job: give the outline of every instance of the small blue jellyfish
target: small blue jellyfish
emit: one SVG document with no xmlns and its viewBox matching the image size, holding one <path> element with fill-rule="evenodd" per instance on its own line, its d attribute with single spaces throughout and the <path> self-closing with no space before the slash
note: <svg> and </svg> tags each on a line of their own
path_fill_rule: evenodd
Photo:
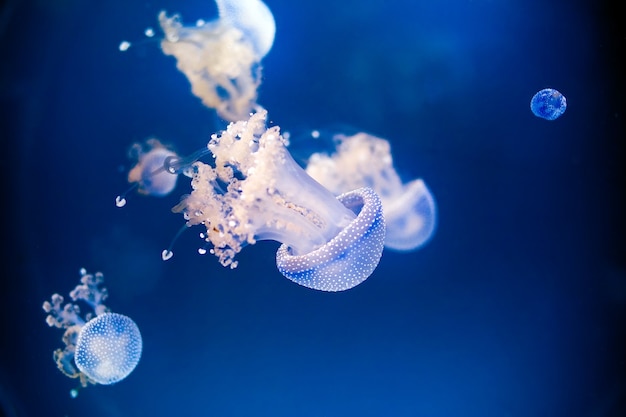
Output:
<svg viewBox="0 0 626 417">
<path fill-rule="evenodd" d="M 566 111 L 566 99 L 559 91 L 549 88 L 541 90 L 534 95 L 531 100 L 530 105 L 531 110 L 535 116 L 548 120 L 554 120 L 561 116 Z"/>
<path fill-rule="evenodd" d="M 112 384 L 126 378 L 134 369 L 138 363 L 142 352 L 142 339 L 137 325 L 129 318 L 120 314 L 113 313 L 102 303 L 108 296 L 107 289 L 101 286 L 105 278 L 102 273 L 89 274 L 84 268 L 80 270 L 81 282 L 70 294 L 71 300 L 85 302 L 95 312 L 81 317 L 79 305 L 72 303 L 63 304 L 64 298 L 58 294 L 53 294 L 50 301 L 44 301 L 43 308 L 48 315 L 45 320 L 49 326 L 66 329 L 62 339 L 66 348 L 56 350 L 53 357 L 59 369 L 69 378 L 79 378 L 81 384 L 84 388 L 89 384 Z"/>
<path fill-rule="evenodd" d="M 93 380 L 104 385 L 112 384 L 125 379 L 134 369 L 140 360 L 142 349 L 142 339 L 138 328 L 134 321 L 128 317 L 117 313 L 105 313 L 94 318 L 85 324 L 81 330 L 76 341 L 75 362 L 79 370 Z"/>
</svg>

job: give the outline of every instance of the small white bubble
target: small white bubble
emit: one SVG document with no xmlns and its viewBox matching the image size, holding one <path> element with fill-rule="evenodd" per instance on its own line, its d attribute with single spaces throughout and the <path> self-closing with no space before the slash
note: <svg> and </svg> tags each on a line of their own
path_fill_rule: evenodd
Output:
<svg viewBox="0 0 626 417">
<path fill-rule="evenodd" d="M 144 33 L 146 37 L 153 37 L 155 33 L 153 28 L 149 27 L 145 29 Z"/>
<path fill-rule="evenodd" d="M 119 50 L 123 52 L 129 49 L 131 45 L 131 43 L 127 41 L 122 41 L 119 45 Z"/>
</svg>

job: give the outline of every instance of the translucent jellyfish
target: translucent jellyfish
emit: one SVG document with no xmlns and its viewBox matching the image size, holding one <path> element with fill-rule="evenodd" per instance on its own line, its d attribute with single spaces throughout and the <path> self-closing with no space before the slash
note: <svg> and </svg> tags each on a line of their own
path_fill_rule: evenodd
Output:
<svg viewBox="0 0 626 417">
<path fill-rule="evenodd" d="M 85 388 L 89 383 L 109 385 L 124 380 L 134 369 L 140 360 L 142 349 L 142 339 L 138 328 L 132 319 L 120 314 L 110 312 L 103 302 L 109 296 L 106 288 L 100 287 L 105 278 L 102 273 L 89 274 L 85 269 L 81 269 L 81 284 L 77 285 L 69 294 L 73 302 L 81 301 L 88 305 L 96 315 L 89 313 L 82 318 L 79 305 L 72 303 L 63 304 L 64 298 L 58 294 L 53 294 L 50 301 L 44 302 L 43 309 L 48 314 L 46 321 L 48 325 L 65 329 L 63 340 L 66 348 L 54 351 L 54 359 L 59 369 L 69 378 L 79 378 L 81 385 Z"/>
<path fill-rule="evenodd" d="M 132 185 L 126 192 L 116 198 L 116 206 L 123 207 L 126 203 L 125 195 L 136 188 L 140 194 L 162 197 L 169 194 L 176 186 L 179 171 L 175 165 L 176 161 L 180 159 L 176 153 L 165 146 L 157 139 L 152 138 L 143 143 L 137 143 L 132 145 L 129 154 L 131 158 L 137 162 L 129 172 L 128 180 Z"/>
<path fill-rule="evenodd" d="M 350 289 L 367 279 L 377 266 L 382 253 L 385 231 L 385 223 L 378 194 L 368 188 L 354 189 L 336 197 L 309 176 L 293 159 L 285 147 L 286 142 L 277 125 L 266 129 L 267 112 L 261 109 L 246 121 L 233 122 L 220 134 L 214 134 L 207 146 L 214 159 L 215 167 L 199 161 L 192 164 L 192 190 L 172 211 L 184 213 L 188 226 L 203 224 L 207 232 L 200 234 L 206 243 L 212 245 L 211 253 L 217 256 L 223 266 L 236 267 L 235 255 L 245 246 L 260 240 L 274 240 L 282 243 L 276 258 L 278 269 L 284 276 L 301 285 L 323 291 L 340 291 Z"/>
<path fill-rule="evenodd" d="M 162 51 L 167 55 L 174 56 L 177 60 L 177 68 L 185 74 L 191 84 L 193 94 L 200 98 L 205 106 L 215 109 L 220 117 L 228 121 L 245 120 L 256 104 L 257 90 L 261 82 L 261 60 L 269 51 L 273 44 L 275 32 L 275 21 L 269 8 L 260 0 L 216 0 L 218 8 L 219 18 L 209 22 L 201 22 L 196 26 L 183 26 L 179 14 L 168 17 L 163 10 L 159 15 L 159 22 L 165 36 L 161 43 Z"/>
<path fill-rule="evenodd" d="M 92 319 L 84 325 L 78 335 L 75 354 L 75 362 L 80 372 L 86 375 L 98 383 L 108 385 L 124 380 L 134 369 L 140 360 L 142 349 L 142 339 L 138 328 L 134 321 L 128 317 L 117 313 L 106 313 Z"/>
<path fill-rule="evenodd" d="M 407 183 L 403 184 L 394 167 L 388 141 L 363 133 L 359 133 L 352 136 L 335 135 L 336 149 L 335 154 L 314 153 L 309 159 L 305 170 L 308 174 L 336 195 L 358 187 L 371 187 L 380 197 L 387 227 L 384 247 L 399 251 L 410 251 L 421 247 L 432 238 L 437 225 L 437 208 L 432 194 L 422 179 L 415 179 Z"/>
<path fill-rule="evenodd" d="M 561 116 L 566 111 L 566 99 L 559 91 L 549 88 L 541 90 L 534 95 L 531 100 L 530 105 L 531 110 L 535 116 L 548 120 L 554 120 Z"/>
</svg>

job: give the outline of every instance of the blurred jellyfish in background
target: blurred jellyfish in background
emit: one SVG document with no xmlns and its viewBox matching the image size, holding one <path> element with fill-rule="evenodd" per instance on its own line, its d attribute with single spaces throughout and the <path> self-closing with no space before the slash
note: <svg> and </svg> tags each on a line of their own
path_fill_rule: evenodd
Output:
<svg viewBox="0 0 626 417">
<path fill-rule="evenodd" d="M 183 26 L 180 16 L 176 14 L 168 17 L 164 10 L 158 16 L 160 25 L 166 37 L 160 42 L 163 53 L 176 57 L 178 69 L 185 74 L 191 84 L 193 94 L 200 98 L 205 106 L 215 109 L 220 117 L 228 121 L 245 120 L 256 104 L 257 90 L 261 82 L 261 60 L 269 51 L 273 45 L 275 32 L 275 21 L 269 8 L 260 0 L 216 0 L 218 8 L 219 18 L 209 22 L 199 21 L 197 26 Z"/>
<path fill-rule="evenodd" d="M 137 184 L 138 190 L 141 194 L 156 196 L 164 196 L 169 194 L 176 186 L 177 175 L 173 175 L 167 169 L 166 161 L 177 157 L 176 153 L 166 147 L 157 139 L 152 138 L 148 140 L 143 144 L 136 144 L 132 145 L 130 152 L 131 157 L 137 161 L 136 165 L 129 171 L 128 180 L 131 183 Z"/>
<path fill-rule="evenodd" d="M 566 99 L 559 91 L 549 88 L 541 90 L 534 95 L 531 100 L 530 105 L 531 110 L 535 116 L 548 120 L 554 120 L 561 116 L 566 111 Z"/>
<path fill-rule="evenodd" d="M 223 266 L 237 267 L 235 256 L 242 248 L 259 240 L 273 240 L 283 243 L 276 256 L 278 269 L 287 278 L 306 287 L 324 291 L 340 291 L 350 289 L 367 279 L 377 266 L 382 254 L 385 231 L 385 224 L 379 197 L 373 190 L 360 186 L 346 192 L 337 197 L 311 178 L 293 159 L 285 147 L 287 143 L 277 126 L 266 128 L 267 111 L 259 110 L 246 121 L 233 122 L 222 133 L 212 135 L 207 147 L 213 156 L 215 167 L 199 161 L 192 164 L 192 193 L 183 197 L 173 211 L 183 213 L 188 226 L 203 225 L 207 231 L 200 236 L 213 248 L 209 251 L 215 255 Z M 164 252 L 164 260 L 172 254 Z"/>
<path fill-rule="evenodd" d="M 363 133 L 358 133 L 352 136 L 335 135 L 336 150 L 334 154 L 315 153 L 310 156 L 305 170 L 308 174 L 336 195 L 360 187 L 371 187 L 380 197 L 387 227 L 385 242 L 385 248 L 401 251 L 410 251 L 420 248 L 432 238 L 437 225 L 437 208 L 432 194 L 422 179 L 415 179 L 407 183 L 403 184 L 393 165 L 389 141 Z"/>
<path fill-rule="evenodd" d="M 160 197 L 168 195 L 175 188 L 179 172 L 173 164 L 180 159 L 176 153 L 165 146 L 158 139 L 152 138 L 143 143 L 136 143 L 132 145 L 129 151 L 129 157 L 136 162 L 128 175 L 128 180 L 132 185 L 127 191 L 116 197 L 116 206 L 123 207 L 126 203 L 126 195 L 136 188 L 140 194 Z"/>
<path fill-rule="evenodd" d="M 70 292 L 71 301 L 82 301 L 92 308 L 95 316 L 91 312 L 81 317 L 79 305 L 71 303 L 63 304 L 64 298 L 58 294 L 53 294 L 50 301 L 44 301 L 43 308 L 47 314 L 46 321 L 50 326 L 66 329 L 62 339 L 66 347 L 54 351 L 54 359 L 59 369 L 69 378 L 79 378 L 82 387 L 86 387 L 88 383 L 108 385 L 124 380 L 134 369 L 140 360 L 142 349 L 142 339 L 138 327 L 131 318 L 110 311 L 102 302 L 109 296 L 106 288 L 100 287 L 104 280 L 103 273 L 88 274 L 85 269 L 81 269 L 81 283 Z"/>
</svg>

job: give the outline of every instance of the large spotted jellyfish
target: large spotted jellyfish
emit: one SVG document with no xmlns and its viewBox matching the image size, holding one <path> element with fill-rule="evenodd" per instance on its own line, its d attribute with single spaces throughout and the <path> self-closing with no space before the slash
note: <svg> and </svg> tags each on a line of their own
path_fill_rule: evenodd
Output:
<svg viewBox="0 0 626 417">
<path fill-rule="evenodd" d="M 159 15 L 159 23 L 166 37 L 160 42 L 163 53 L 176 57 L 178 69 L 185 74 L 191 84 L 193 94 L 202 100 L 203 104 L 216 110 L 219 116 L 228 121 L 245 120 L 256 104 L 257 90 L 261 82 L 261 60 L 270 50 L 273 44 L 275 32 L 275 21 L 269 8 L 261 0 L 216 0 L 219 18 L 213 21 L 201 22 L 195 26 L 183 26 L 179 15 L 168 16 L 163 10 Z"/>
<path fill-rule="evenodd" d="M 107 288 L 101 287 L 104 277 L 102 273 L 89 274 L 85 269 L 81 269 L 81 283 L 69 293 L 73 302 L 82 301 L 94 310 L 83 317 L 81 317 L 79 305 L 72 303 L 63 304 L 64 298 L 58 294 L 53 294 L 50 301 L 44 301 L 43 308 L 48 315 L 45 320 L 49 326 L 66 329 L 63 338 L 65 349 L 58 348 L 54 353 L 54 359 L 59 369 L 69 378 L 79 378 L 81 385 L 86 388 L 87 383 L 109 385 L 123 380 L 134 370 L 140 359 L 142 351 L 142 339 L 139 329 L 133 320 L 126 316 L 110 312 L 103 302 L 108 296 Z"/>
<path fill-rule="evenodd" d="M 338 135 L 334 137 L 336 148 L 334 154 L 314 153 L 308 160 L 306 172 L 328 189 L 337 195 L 347 190 L 365 186 L 370 187 L 380 196 L 387 228 L 384 247 L 399 251 L 410 251 L 422 247 L 431 239 L 435 231 L 437 222 L 437 209 L 433 195 L 423 180 L 419 178 L 403 184 L 393 165 L 389 141 L 363 133 L 359 133 L 352 136 Z"/>
<path fill-rule="evenodd" d="M 202 224 L 207 230 L 200 235 L 223 266 L 236 267 L 235 255 L 245 246 L 260 240 L 274 240 L 282 243 L 276 255 L 277 268 L 285 277 L 303 286 L 324 291 L 340 291 L 350 289 L 367 279 L 378 265 L 382 253 L 385 233 L 385 222 L 379 197 L 371 188 L 362 187 L 347 191 L 337 197 L 314 180 L 297 164 L 286 149 L 287 140 L 280 134 L 279 126 L 266 127 L 267 111 L 260 109 L 247 120 L 230 123 L 224 131 L 211 137 L 207 149 L 213 156 L 214 166 L 198 161 L 192 164 L 192 190 L 172 211 L 184 213 L 188 226 Z"/>
</svg>

